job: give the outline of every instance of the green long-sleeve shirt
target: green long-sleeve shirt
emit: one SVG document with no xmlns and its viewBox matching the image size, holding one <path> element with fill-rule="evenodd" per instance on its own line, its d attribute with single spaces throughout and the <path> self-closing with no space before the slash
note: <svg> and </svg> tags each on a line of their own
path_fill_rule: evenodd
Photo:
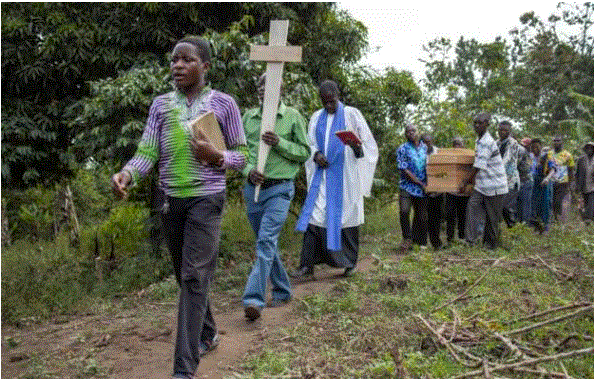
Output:
<svg viewBox="0 0 594 379">
<path fill-rule="evenodd" d="M 263 173 L 269 179 L 293 179 L 298 172 L 301 166 L 310 156 L 310 149 L 307 139 L 307 127 L 306 121 L 295 108 L 286 106 L 281 102 L 278 109 L 274 132 L 279 136 L 279 143 L 271 149 Z M 257 164 L 262 116 L 261 108 L 254 108 L 247 111 L 242 118 L 249 152 L 243 172 L 244 176 L 248 176 L 251 169 L 256 168 Z"/>
</svg>

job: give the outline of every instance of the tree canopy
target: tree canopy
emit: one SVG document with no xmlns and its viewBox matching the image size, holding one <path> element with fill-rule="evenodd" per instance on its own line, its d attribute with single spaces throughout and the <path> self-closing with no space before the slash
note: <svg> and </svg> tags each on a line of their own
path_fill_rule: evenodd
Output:
<svg viewBox="0 0 594 379">
<path fill-rule="evenodd" d="M 342 67 L 356 64 L 367 48 L 366 28 L 331 3 L 2 3 L 2 88 L 4 99 L 2 106 L 2 178 L 4 187 L 20 187 L 40 183 L 48 184 L 68 176 L 87 157 L 118 162 L 126 157 L 134 147 L 142 129 L 150 102 L 154 95 L 170 90 L 167 55 L 177 40 L 187 35 L 202 35 L 211 42 L 215 56 L 209 78 L 215 88 L 233 94 L 243 108 L 256 104 L 253 76 L 264 67 L 248 61 L 249 43 L 267 43 L 266 33 L 271 18 L 285 18 L 291 21 L 288 43 L 304 46 L 304 62 L 293 67 L 286 77 L 294 89 L 292 96 L 303 98 L 304 112 L 309 112 L 316 102 L 312 93 L 314 86 L 322 80 L 332 78 L 342 83 L 347 80 L 341 73 Z"/>
<path fill-rule="evenodd" d="M 560 3 L 547 20 L 542 20 L 531 11 L 519 16 L 520 26 L 510 32 L 508 39 L 497 37 L 491 42 L 483 43 L 462 37 L 457 42 L 441 37 L 425 45 L 426 57 L 424 61 L 427 69 L 426 87 L 429 91 L 417 120 L 426 123 L 435 122 L 439 125 L 449 125 L 446 131 L 441 130 L 437 133 L 444 137 L 461 132 L 455 125 L 468 122 L 469 115 L 480 110 L 490 111 L 500 119 L 514 120 L 524 133 L 539 135 L 565 134 L 569 137 L 577 137 L 575 130 L 566 120 L 581 120 L 580 126 L 589 119 L 588 112 L 584 112 L 583 99 L 594 95 L 594 35 L 592 27 L 594 20 L 594 3 L 587 2 L 581 5 L 573 3 Z"/>
<path fill-rule="evenodd" d="M 472 130 L 467 127 L 472 115 L 481 110 L 492 112 L 499 119 L 511 119 L 524 133 L 539 134 L 565 133 L 569 136 L 590 135 L 592 111 L 588 102 L 594 95 L 594 38 L 592 31 L 594 3 L 579 4 L 561 3 L 549 19 L 541 20 L 532 11 L 519 16 L 519 26 L 507 38 L 495 37 L 487 43 L 463 37 L 455 42 L 443 36 L 425 46 L 426 78 L 420 87 L 409 72 L 390 69 L 381 72 L 357 63 L 368 51 L 367 31 L 364 25 L 331 3 L 2 3 L 2 184 L 4 188 L 20 188 L 40 183 L 50 184 L 68 177 L 91 158 L 101 164 L 118 165 L 130 157 L 142 132 L 149 106 L 155 95 L 171 90 L 167 57 L 175 41 L 187 35 L 201 35 L 210 41 L 214 52 L 209 78 L 213 87 L 233 95 L 242 109 L 257 105 L 254 77 L 264 70 L 264 64 L 248 61 L 250 44 L 267 44 L 269 21 L 274 18 L 291 20 L 288 43 L 303 46 L 303 63 L 287 65 L 284 76 L 286 101 L 301 110 L 306 118 L 320 105 L 316 86 L 327 78 L 338 82 L 345 102 L 361 108 L 382 150 L 378 176 L 385 177 L 396 172 L 391 155 L 402 139 L 400 132 L 405 122 L 413 121 L 423 129 L 433 130 L 437 143 L 445 146 L 455 134 L 471 139 Z"/>
</svg>

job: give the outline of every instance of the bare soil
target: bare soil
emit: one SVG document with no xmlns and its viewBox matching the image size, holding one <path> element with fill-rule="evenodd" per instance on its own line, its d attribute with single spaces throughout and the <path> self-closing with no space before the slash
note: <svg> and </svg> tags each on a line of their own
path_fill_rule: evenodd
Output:
<svg viewBox="0 0 594 379">
<path fill-rule="evenodd" d="M 19 328 L 2 328 L 2 377 L 9 378 L 30 377 L 59 378 L 99 377 L 141 379 L 171 378 L 173 349 L 175 339 L 177 307 L 176 302 L 153 302 L 141 297 L 129 300 L 127 309 L 108 312 L 98 312 L 94 315 L 80 316 L 75 319 L 57 319 L 41 324 L 24 325 Z M 230 299 L 221 294 L 212 293 L 213 312 L 221 337 L 220 346 L 202 359 L 195 377 L 217 379 L 231 376 L 241 365 L 248 355 L 258 351 L 258 347 L 273 331 L 296 324 L 300 319 L 299 313 L 294 310 L 302 296 L 330 290 L 338 280 L 343 280 L 342 270 L 324 267 L 316 270 L 316 281 L 304 283 L 293 283 L 294 297 L 292 302 L 282 307 L 264 309 L 261 318 L 251 323 L 245 319 L 240 299 Z M 371 258 L 363 258 L 358 265 L 358 271 L 367 271 L 371 265 Z M 37 375 L 31 375 L 31 366 L 39 366 Z M 13 346 L 9 346 L 9 341 L 14 341 Z"/>
</svg>

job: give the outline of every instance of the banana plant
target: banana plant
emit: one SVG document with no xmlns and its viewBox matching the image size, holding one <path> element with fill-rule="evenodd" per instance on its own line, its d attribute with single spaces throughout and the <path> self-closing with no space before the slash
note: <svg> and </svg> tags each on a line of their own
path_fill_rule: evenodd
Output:
<svg viewBox="0 0 594 379">
<path fill-rule="evenodd" d="M 577 102 L 577 109 L 578 109 L 580 118 L 569 119 L 561 121 L 559 125 L 562 130 L 567 131 L 570 136 L 578 141 L 583 141 L 594 140 L 594 97 L 585 95 L 570 90 L 569 95 L 573 100 Z"/>
</svg>

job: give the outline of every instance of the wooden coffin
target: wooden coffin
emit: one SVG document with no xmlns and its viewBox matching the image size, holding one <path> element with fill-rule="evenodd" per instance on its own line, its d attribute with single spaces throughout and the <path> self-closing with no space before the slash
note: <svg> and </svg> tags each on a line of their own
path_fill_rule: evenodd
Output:
<svg viewBox="0 0 594 379">
<path fill-rule="evenodd" d="M 457 193 L 459 188 L 470 176 L 472 172 L 472 166 L 474 162 L 474 150 L 470 149 L 452 148 L 440 148 L 438 152 L 429 156 L 427 163 L 427 192 L 444 192 Z"/>
</svg>

